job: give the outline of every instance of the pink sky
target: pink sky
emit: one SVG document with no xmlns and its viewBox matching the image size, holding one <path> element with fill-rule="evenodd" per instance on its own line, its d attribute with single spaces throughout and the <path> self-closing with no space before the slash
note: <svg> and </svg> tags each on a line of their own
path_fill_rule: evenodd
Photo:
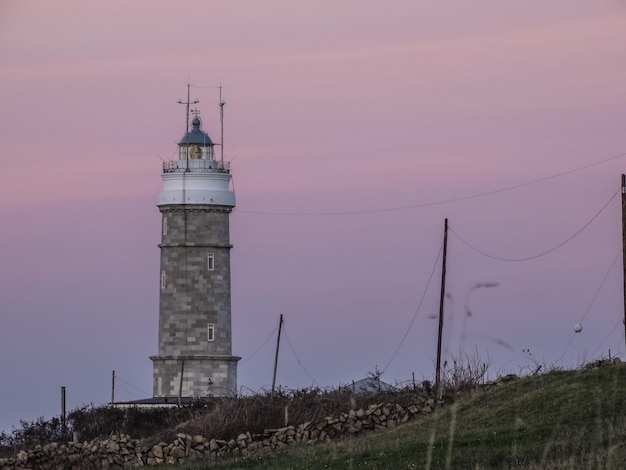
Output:
<svg viewBox="0 0 626 470">
<path fill-rule="evenodd" d="M 0 286 L 0 429 L 8 429 L 20 420 L 59 414 L 60 386 L 67 386 L 69 408 L 110 400 L 110 370 L 117 370 L 119 400 L 143 398 L 151 394 L 152 364 L 157 345 L 159 235 L 160 215 L 156 206 L 162 159 L 171 159 L 184 129 L 184 110 L 177 103 L 190 79 L 208 132 L 219 142 L 217 86 L 221 83 L 226 104 L 225 153 L 231 161 L 238 206 L 231 217 L 234 353 L 242 356 L 238 385 L 256 391 L 271 383 L 275 336 L 262 347 L 284 313 L 288 340 L 282 344 L 278 382 L 284 387 L 335 386 L 387 365 L 408 328 L 438 255 L 446 216 L 454 232 L 479 249 L 502 258 L 530 257 L 558 245 L 586 224 L 617 191 L 626 156 L 553 179 L 491 195 L 413 209 L 379 211 L 448 200 L 505 188 L 586 166 L 626 152 L 626 8 L 622 2 L 569 0 L 509 2 L 480 0 L 471 2 L 275 1 L 271 2 L 33 1 L 6 0 L 0 4 L 0 156 L 0 215 L 2 222 Z M 530 262 L 502 262 L 480 256 L 451 233 L 449 247 L 446 349 L 451 353 L 474 351 L 492 362 L 492 373 L 524 371 L 534 363 L 522 351 L 530 349 L 534 360 L 568 366 L 607 353 L 624 355 L 621 258 L 608 270 L 621 248 L 621 212 L 618 195 L 588 227 L 564 247 Z M 389 382 L 432 378 L 436 338 L 440 272 L 439 260 L 433 281 L 405 341 L 382 377 Z M 499 288 L 470 291 L 476 282 L 499 282 Z M 473 311 L 462 332 L 465 302 Z M 572 338 L 574 324 L 583 319 L 583 331 Z M 510 343 L 510 351 L 493 341 Z"/>
</svg>

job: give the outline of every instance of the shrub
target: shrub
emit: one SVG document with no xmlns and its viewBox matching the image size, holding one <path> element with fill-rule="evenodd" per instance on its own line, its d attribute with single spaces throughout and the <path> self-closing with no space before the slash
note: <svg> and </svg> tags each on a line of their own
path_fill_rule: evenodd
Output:
<svg viewBox="0 0 626 470">
<path fill-rule="evenodd" d="M 457 356 L 452 356 L 449 361 L 445 361 L 442 370 L 442 383 L 445 396 L 449 396 L 461 393 L 469 392 L 484 384 L 488 378 L 488 373 L 491 362 L 489 359 L 483 360 L 477 352 L 471 354 L 464 354 Z"/>
</svg>

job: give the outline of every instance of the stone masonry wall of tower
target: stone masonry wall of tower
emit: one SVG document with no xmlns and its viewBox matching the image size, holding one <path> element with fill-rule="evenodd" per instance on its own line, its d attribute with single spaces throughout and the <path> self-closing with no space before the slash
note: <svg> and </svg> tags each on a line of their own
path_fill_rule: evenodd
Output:
<svg viewBox="0 0 626 470">
<path fill-rule="evenodd" d="M 162 217 L 160 305 L 158 356 L 152 357 L 154 368 L 153 396 L 158 397 L 175 397 L 179 395 L 186 397 L 226 396 L 235 394 L 237 385 L 237 363 L 240 358 L 232 356 L 230 259 L 229 216 L 233 207 L 196 204 L 184 205 L 160 205 Z M 213 337 L 209 338 L 209 324 L 213 327 Z"/>
<path fill-rule="evenodd" d="M 160 207 L 167 230 L 162 234 L 161 253 L 161 275 L 165 277 L 161 287 L 160 299 L 159 356 L 216 355 L 230 355 L 232 351 L 231 338 L 231 309 L 229 221 L 230 208 L 218 208 L 214 206 L 190 205 L 173 205 Z M 210 341 L 208 337 L 208 324 L 214 325 L 214 336 Z M 213 254 L 213 267 L 209 270 L 208 257 Z"/>
</svg>

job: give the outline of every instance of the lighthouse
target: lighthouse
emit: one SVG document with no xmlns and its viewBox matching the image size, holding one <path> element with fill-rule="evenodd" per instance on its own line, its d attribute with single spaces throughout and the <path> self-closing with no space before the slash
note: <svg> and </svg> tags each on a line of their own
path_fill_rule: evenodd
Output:
<svg viewBox="0 0 626 470">
<path fill-rule="evenodd" d="M 157 205 L 162 216 L 160 249 L 158 354 L 150 358 L 153 363 L 153 397 L 158 398 L 197 398 L 215 396 L 234 396 L 237 390 L 237 363 L 242 358 L 232 355 L 230 239 L 229 234 L 229 216 L 235 206 L 235 195 L 231 187 L 231 176 L 229 164 L 215 157 L 215 143 L 203 129 L 199 113 L 193 109 L 194 118 L 178 144 L 178 159 L 164 163 L 162 174 L 163 185 L 158 197 Z M 187 104 L 187 123 L 190 116 L 188 99 Z M 222 112 L 224 102 L 219 102 Z"/>
</svg>

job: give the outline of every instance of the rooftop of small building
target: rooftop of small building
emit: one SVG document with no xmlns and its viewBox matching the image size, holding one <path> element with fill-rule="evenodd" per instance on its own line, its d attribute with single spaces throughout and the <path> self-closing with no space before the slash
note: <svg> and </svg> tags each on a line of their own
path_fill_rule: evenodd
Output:
<svg viewBox="0 0 626 470">
<path fill-rule="evenodd" d="M 199 404 L 208 399 L 221 398 L 219 397 L 152 397 L 150 398 L 119 402 L 115 402 L 114 405 L 123 407 L 125 406 L 130 407 L 134 406 L 143 407 L 176 406 L 181 405 L 187 406 L 195 404 Z"/>
<path fill-rule="evenodd" d="M 353 380 L 352 387 L 354 393 L 362 393 L 385 392 L 395 392 L 399 391 L 398 388 L 391 385 L 382 381 L 378 378 L 372 377 L 367 377 L 354 382 Z"/>
</svg>

